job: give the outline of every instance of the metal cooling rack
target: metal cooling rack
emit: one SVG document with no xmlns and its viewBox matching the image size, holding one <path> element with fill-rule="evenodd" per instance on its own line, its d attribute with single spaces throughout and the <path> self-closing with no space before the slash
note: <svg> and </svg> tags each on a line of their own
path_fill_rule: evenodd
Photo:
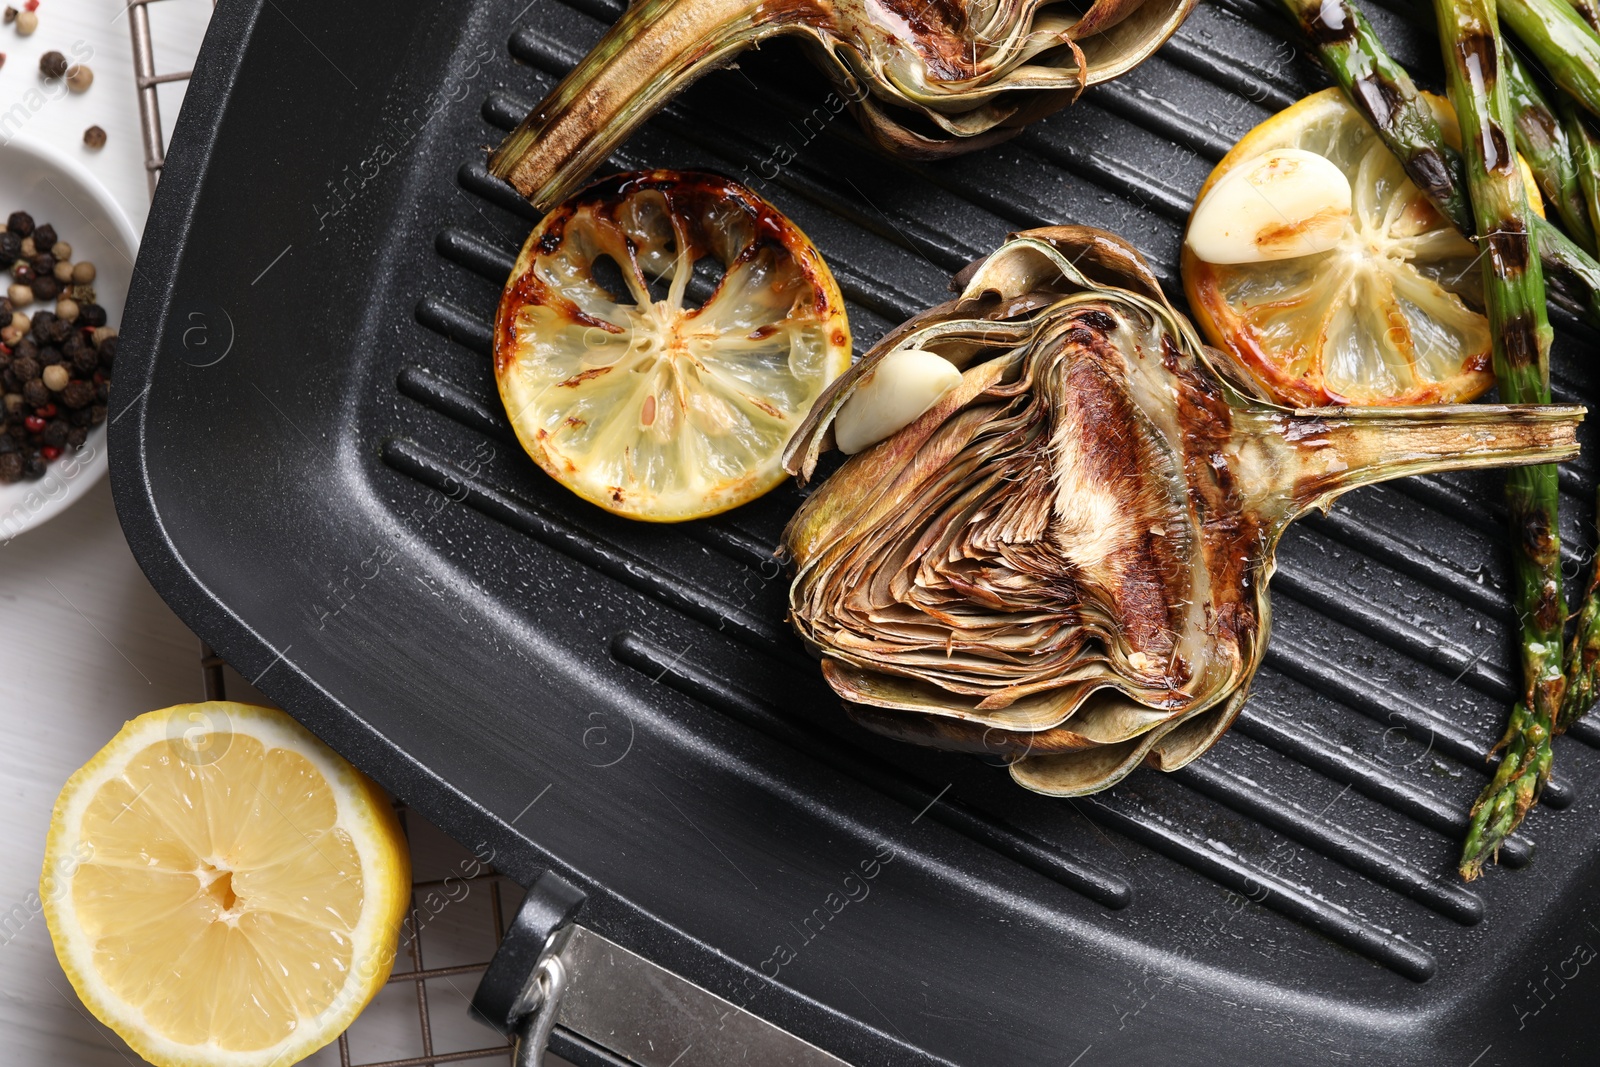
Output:
<svg viewBox="0 0 1600 1067">
<path fill-rule="evenodd" d="M 434 1026 L 431 1016 L 428 981 L 482 973 L 488 961 L 429 968 L 424 962 L 423 943 L 428 923 L 417 902 L 430 891 L 443 889 L 448 878 L 414 881 L 408 927 L 415 933 L 406 942 L 411 968 L 393 972 L 387 982 L 390 986 L 410 983 L 414 986 L 421 1055 L 396 1059 L 358 1060 L 353 1057 L 351 1031 L 341 1034 L 337 1043 L 339 1067 L 434 1067 L 441 1064 L 497 1059 L 509 1063 L 513 1048 L 507 1044 L 453 1051 L 435 1051 Z M 506 883 L 519 899 L 521 890 L 504 875 L 490 868 L 469 879 L 462 877 L 456 881 L 487 887 L 495 946 L 503 939 L 508 911 L 504 897 Z M 206 700 L 227 700 L 226 664 L 205 642 L 201 643 L 201 667 L 204 691 Z M 397 801 L 395 807 L 409 844 L 412 838 L 412 823 L 423 818 Z M 160 165 L 151 171 L 153 184 Z"/>
<path fill-rule="evenodd" d="M 153 194 L 164 164 L 165 152 L 157 87 L 162 84 L 189 80 L 193 69 L 163 74 L 156 73 L 148 5 L 159 0 L 129 0 L 127 9 L 132 40 L 135 79 L 141 120 L 141 130 L 149 190 Z"/>
</svg>

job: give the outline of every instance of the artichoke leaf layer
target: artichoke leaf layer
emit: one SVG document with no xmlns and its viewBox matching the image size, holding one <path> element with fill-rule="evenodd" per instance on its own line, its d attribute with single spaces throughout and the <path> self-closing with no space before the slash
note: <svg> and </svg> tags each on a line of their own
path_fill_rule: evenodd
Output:
<svg viewBox="0 0 1600 1067">
<path fill-rule="evenodd" d="M 1489 406 L 1291 411 L 1255 398 L 1165 298 L 1149 269 L 1131 248 L 1098 230 L 1058 226 L 1019 234 L 959 279 L 961 295 L 896 329 L 821 396 L 787 448 L 784 466 L 805 481 L 832 440 L 829 424 L 856 387 L 889 352 L 913 349 L 940 355 L 962 371 L 962 382 L 906 428 L 852 457 L 810 495 L 783 535 L 797 569 L 790 596 L 790 619 L 855 719 L 875 730 L 938 747 L 1006 755 L 1018 782 L 1038 791 L 1071 795 L 1105 788 L 1143 762 L 1174 770 L 1207 749 L 1235 718 L 1266 644 L 1273 548 L 1289 520 L 1359 484 L 1423 471 L 1531 462 L 1572 456 L 1581 409 Z"/>
</svg>

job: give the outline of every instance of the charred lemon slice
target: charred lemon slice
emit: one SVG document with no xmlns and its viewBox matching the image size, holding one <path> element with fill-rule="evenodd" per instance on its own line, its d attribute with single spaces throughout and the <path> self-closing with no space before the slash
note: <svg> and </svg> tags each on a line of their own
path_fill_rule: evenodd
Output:
<svg viewBox="0 0 1600 1067">
<path fill-rule="evenodd" d="M 779 461 L 786 441 L 828 383 L 850 365 L 850 341 L 842 297 L 820 254 L 798 228 L 762 198 L 731 180 L 708 174 L 656 171 L 618 175 L 593 184 L 552 210 L 526 240 L 500 303 L 495 331 L 495 371 L 503 403 L 523 447 L 547 473 L 585 499 L 617 514 L 650 521 L 680 521 L 716 514 L 764 494 L 785 477 Z"/>
<path fill-rule="evenodd" d="M 1491 346 L 1475 246 L 1452 227 L 1410 180 L 1372 128 L 1335 87 L 1303 99 L 1251 131 L 1219 163 L 1199 193 L 1182 254 L 1182 276 L 1195 318 L 1205 336 L 1254 377 L 1271 398 L 1292 406 L 1431 404 L 1469 401 L 1492 387 Z M 1446 100 L 1429 96 L 1448 141 L 1459 144 L 1456 122 Z M 1541 210 L 1536 188 L 1530 183 L 1530 201 Z"/>
</svg>

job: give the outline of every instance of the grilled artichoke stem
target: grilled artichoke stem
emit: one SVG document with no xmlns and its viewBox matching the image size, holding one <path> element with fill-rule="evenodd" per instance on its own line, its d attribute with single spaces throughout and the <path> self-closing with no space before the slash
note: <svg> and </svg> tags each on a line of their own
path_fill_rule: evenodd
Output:
<svg viewBox="0 0 1600 1067">
<path fill-rule="evenodd" d="M 488 168 L 543 211 L 565 199 L 637 126 L 698 77 L 729 62 L 734 55 L 787 28 L 793 29 L 806 5 L 781 7 L 758 0 L 642 0 L 631 5 L 589 54 L 492 154 Z"/>
<path fill-rule="evenodd" d="M 1559 462 L 1578 455 L 1576 429 L 1585 409 L 1571 406 L 1440 405 L 1408 408 L 1349 408 L 1302 409 L 1289 416 L 1259 415 L 1261 439 L 1274 434 L 1289 444 L 1295 467 L 1277 472 L 1278 485 L 1255 506 L 1286 522 L 1312 508 L 1329 506 L 1337 496 L 1360 486 L 1417 474 Z M 1274 474 L 1268 470 L 1251 471 L 1246 476 L 1259 485 L 1272 485 Z"/>
</svg>

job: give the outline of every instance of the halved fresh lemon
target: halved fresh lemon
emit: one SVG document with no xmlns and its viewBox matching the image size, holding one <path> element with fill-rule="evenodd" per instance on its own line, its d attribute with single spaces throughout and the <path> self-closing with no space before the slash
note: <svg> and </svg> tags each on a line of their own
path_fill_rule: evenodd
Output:
<svg viewBox="0 0 1600 1067">
<path fill-rule="evenodd" d="M 337 1037 L 388 980 L 410 892 L 409 854 L 392 808 L 377 787 L 281 711 L 226 702 L 207 702 L 148 713 L 126 724 L 111 742 L 70 778 L 55 804 L 41 880 L 41 900 L 63 970 L 87 1007 L 147 1060 L 163 1067 L 287 1067 Z"/>
<path fill-rule="evenodd" d="M 1182 257 L 1182 277 L 1195 319 L 1209 341 L 1226 352 L 1275 400 L 1293 406 L 1455 403 L 1471 400 L 1493 386 L 1491 338 L 1482 307 L 1482 276 L 1476 247 L 1455 230 L 1408 178 L 1388 148 L 1336 87 L 1302 99 L 1252 130 L 1217 165 L 1198 195 Z M 1459 145 L 1456 121 L 1446 100 L 1426 94 L 1449 142 Z M 1244 236 L 1261 242 L 1256 254 L 1226 255 Z M 1542 215 L 1542 203 L 1524 163 L 1530 201 Z M 1263 224 L 1246 235 L 1228 230 L 1246 219 Z M 1205 253 L 1231 262 L 1204 262 Z M 1206 204 L 1215 190 L 1220 202 Z"/>
<path fill-rule="evenodd" d="M 826 385 L 850 364 L 850 340 L 842 296 L 822 257 L 796 226 L 755 193 L 728 179 L 703 173 L 652 171 L 619 175 L 596 182 L 552 210 L 532 232 L 522 250 L 500 303 L 495 332 L 495 370 L 502 399 L 522 446 L 545 471 L 582 497 L 614 513 L 648 521 L 679 521 L 716 514 L 764 494 L 785 477 L 779 462 L 784 444 Z"/>
</svg>

